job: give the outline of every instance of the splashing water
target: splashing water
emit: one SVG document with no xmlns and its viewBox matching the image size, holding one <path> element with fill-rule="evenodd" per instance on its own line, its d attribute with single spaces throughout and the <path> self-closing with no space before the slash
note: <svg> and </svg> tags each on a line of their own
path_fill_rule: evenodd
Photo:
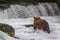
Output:
<svg viewBox="0 0 60 40">
<path fill-rule="evenodd" d="M 5 33 L 1 31 L 0 32 L 0 40 L 13 40 L 15 39 L 9 36 Z"/>
</svg>

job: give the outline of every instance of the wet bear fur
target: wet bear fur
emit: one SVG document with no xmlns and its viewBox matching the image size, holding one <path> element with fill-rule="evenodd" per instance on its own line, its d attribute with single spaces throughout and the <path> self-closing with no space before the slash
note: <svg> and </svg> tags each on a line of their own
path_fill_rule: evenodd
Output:
<svg viewBox="0 0 60 40">
<path fill-rule="evenodd" d="M 34 29 L 35 31 L 38 27 L 39 30 L 47 31 L 50 35 L 50 30 L 48 22 L 44 20 L 39 17 L 34 17 L 34 24 L 33 22 Z"/>
</svg>

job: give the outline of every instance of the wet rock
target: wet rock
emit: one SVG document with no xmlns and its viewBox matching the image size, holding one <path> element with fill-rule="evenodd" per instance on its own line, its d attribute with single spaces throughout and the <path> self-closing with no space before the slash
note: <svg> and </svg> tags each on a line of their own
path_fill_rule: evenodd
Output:
<svg viewBox="0 0 60 40">
<path fill-rule="evenodd" d="M 0 31 L 2 31 L 8 34 L 9 36 L 14 37 L 15 33 L 15 31 L 13 27 L 11 25 L 0 23 Z"/>
</svg>

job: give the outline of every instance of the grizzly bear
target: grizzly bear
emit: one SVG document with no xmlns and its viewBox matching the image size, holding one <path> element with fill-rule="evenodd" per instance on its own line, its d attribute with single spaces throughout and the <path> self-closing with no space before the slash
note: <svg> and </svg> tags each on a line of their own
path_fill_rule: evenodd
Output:
<svg viewBox="0 0 60 40">
<path fill-rule="evenodd" d="M 41 30 L 46 31 L 50 34 L 50 30 L 48 22 L 44 20 L 39 17 L 34 17 L 34 21 L 33 26 L 34 26 L 34 30 L 38 29 L 37 28 Z"/>
</svg>

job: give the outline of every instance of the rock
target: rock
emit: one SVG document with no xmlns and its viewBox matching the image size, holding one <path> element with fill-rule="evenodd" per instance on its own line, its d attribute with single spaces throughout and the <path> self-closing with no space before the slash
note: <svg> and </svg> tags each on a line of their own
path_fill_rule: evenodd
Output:
<svg viewBox="0 0 60 40">
<path fill-rule="evenodd" d="M 25 25 L 23 26 L 29 27 L 33 27 L 33 24 L 28 24 L 30 25 Z"/>
<path fill-rule="evenodd" d="M 14 37 L 15 33 L 15 31 L 13 27 L 11 25 L 0 23 L 0 30 L 8 34 L 9 36 Z"/>
</svg>

